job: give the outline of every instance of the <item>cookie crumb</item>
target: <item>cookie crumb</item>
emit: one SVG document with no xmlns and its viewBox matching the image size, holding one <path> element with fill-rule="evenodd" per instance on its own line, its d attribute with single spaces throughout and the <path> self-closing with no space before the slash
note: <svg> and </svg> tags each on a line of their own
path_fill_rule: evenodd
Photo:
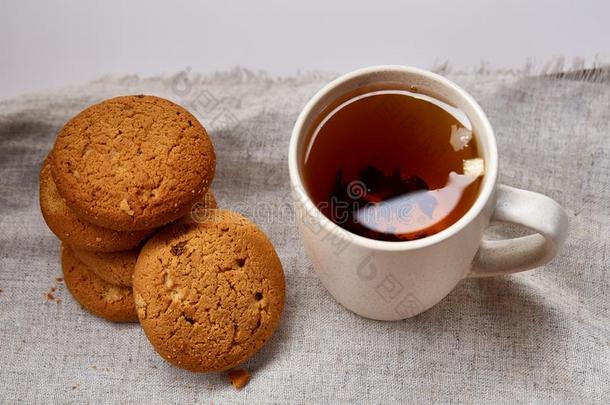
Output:
<svg viewBox="0 0 610 405">
<path fill-rule="evenodd" d="M 113 286 L 109 286 L 107 290 L 104 292 L 103 297 L 106 302 L 111 303 L 117 302 L 124 298 L 123 288 L 121 288 Z"/>
<path fill-rule="evenodd" d="M 0 289 L 0 293 L 1 293 L 5 290 L 2 289 Z"/>
<path fill-rule="evenodd" d="M 244 369 L 235 369 L 228 372 L 227 374 L 230 380 L 232 385 L 238 390 L 243 388 L 248 383 L 250 379 L 250 375 L 248 371 Z"/>
<path fill-rule="evenodd" d="M 55 293 L 59 291 L 57 285 L 64 279 L 59 277 L 55 279 L 55 285 L 57 286 L 50 287 L 49 292 L 47 292 L 46 297 L 48 301 L 55 301 L 58 305 L 61 301 L 61 299 L 55 297 Z"/>
<path fill-rule="evenodd" d="M 134 216 L 134 212 L 131 208 L 126 198 L 120 201 L 120 206 L 119 206 L 121 210 L 130 216 Z"/>
<path fill-rule="evenodd" d="M 78 384 L 71 387 L 72 390 L 76 390 L 79 386 Z"/>
</svg>

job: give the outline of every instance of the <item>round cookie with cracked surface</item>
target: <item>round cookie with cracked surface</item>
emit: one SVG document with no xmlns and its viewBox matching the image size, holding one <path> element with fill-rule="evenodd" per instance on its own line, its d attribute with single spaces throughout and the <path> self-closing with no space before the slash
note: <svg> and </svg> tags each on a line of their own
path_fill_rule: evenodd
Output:
<svg viewBox="0 0 610 405">
<path fill-rule="evenodd" d="M 117 322 L 135 322 L 138 318 L 136 312 L 133 296 L 132 289 L 128 287 L 116 286 L 105 281 L 98 276 L 93 272 L 84 264 L 77 259 L 69 246 L 62 244 L 62 266 L 65 284 L 73 297 L 86 309 L 92 313 L 105 319 Z"/>
<path fill-rule="evenodd" d="M 72 250 L 75 257 L 88 267 L 88 269 L 107 282 L 118 286 L 131 287 L 132 283 L 132 278 L 135 266 L 140 250 L 134 249 L 126 251 L 105 253 L 95 252 L 79 249 L 73 247 Z"/>
<path fill-rule="evenodd" d="M 215 173 L 215 152 L 207 132 L 195 117 L 183 108 L 167 100 L 153 96 L 139 95 L 113 98 L 87 108 L 69 121 L 60 131 L 57 137 L 52 155 L 52 173 L 59 193 L 78 216 L 97 225 L 112 229 L 127 231 L 150 229 L 166 224 L 183 216 L 194 202 L 198 201 L 208 189 Z"/>
<path fill-rule="evenodd" d="M 58 192 L 52 177 L 50 163 L 47 158 L 40 173 L 40 186 L 39 195 L 42 214 L 45 221 L 52 232 L 62 241 L 77 248 L 98 252 L 112 252 L 132 249 L 138 246 L 143 239 L 154 230 L 132 231 L 118 231 L 101 227 L 80 219 L 66 204 Z"/>
<path fill-rule="evenodd" d="M 270 241 L 257 226 L 239 214 L 224 210 L 212 210 L 207 218 L 197 223 L 175 223 L 163 229 L 149 240 L 143 248 L 136 264 L 133 281 L 134 296 L 139 319 L 146 335 L 158 353 L 168 361 L 179 367 L 193 371 L 220 371 L 230 369 L 252 356 L 269 339 L 279 323 L 285 300 L 285 282 L 281 263 Z"/>
</svg>

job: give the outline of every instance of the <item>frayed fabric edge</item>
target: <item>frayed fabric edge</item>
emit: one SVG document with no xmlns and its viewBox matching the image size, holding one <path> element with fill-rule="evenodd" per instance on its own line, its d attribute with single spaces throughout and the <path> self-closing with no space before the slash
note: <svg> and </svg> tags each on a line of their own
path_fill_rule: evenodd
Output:
<svg viewBox="0 0 610 405">
<path fill-rule="evenodd" d="M 142 77 L 136 74 L 118 75 L 105 75 L 91 81 L 58 88 L 28 93 L 6 99 L 0 100 L 1 104 L 9 103 L 14 100 L 25 100 L 32 97 L 85 88 L 92 85 L 96 86 L 117 85 L 135 88 L 144 86 L 153 82 L 161 82 L 162 86 L 169 89 L 176 85 L 181 79 L 186 77 L 190 85 L 197 86 L 222 83 L 227 84 L 243 84 L 260 85 L 282 84 L 296 87 L 300 85 L 329 81 L 339 76 L 341 72 L 323 71 L 319 70 L 299 72 L 292 76 L 273 75 L 263 70 L 255 70 L 240 66 L 236 66 L 230 69 L 213 71 L 208 73 L 198 72 L 188 66 L 181 71 L 153 76 Z M 492 68 L 485 62 L 481 62 L 478 66 L 465 70 L 453 69 L 449 61 L 434 64 L 427 69 L 439 74 L 454 77 L 463 76 L 500 76 L 517 78 L 536 77 L 543 77 L 555 80 L 566 80 L 599 83 L 610 83 L 610 64 L 597 59 L 587 64 L 583 58 L 576 58 L 569 65 L 564 57 L 560 56 L 551 59 L 542 65 L 537 65 L 532 58 L 526 62 L 523 67 L 506 69 L 498 68 Z"/>
<path fill-rule="evenodd" d="M 477 66 L 467 70 L 457 70 L 453 69 L 449 61 L 437 62 L 429 70 L 442 75 L 450 75 L 455 76 L 470 75 L 493 76 L 508 76 L 520 78 L 527 77 L 543 77 L 551 79 L 561 79 L 599 83 L 610 83 L 610 63 L 603 61 L 598 58 L 588 63 L 584 58 L 575 58 L 569 63 L 564 56 L 559 56 L 548 59 L 544 64 L 537 64 L 534 59 L 528 59 L 522 67 L 518 68 L 491 68 L 488 63 L 482 62 Z"/>
</svg>

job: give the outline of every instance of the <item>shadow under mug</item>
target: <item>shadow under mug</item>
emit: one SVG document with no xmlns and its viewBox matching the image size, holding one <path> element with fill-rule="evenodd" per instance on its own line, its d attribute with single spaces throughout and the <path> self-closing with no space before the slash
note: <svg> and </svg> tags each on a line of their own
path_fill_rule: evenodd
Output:
<svg viewBox="0 0 610 405">
<path fill-rule="evenodd" d="M 350 310 L 364 317 L 381 320 L 399 320 L 417 315 L 439 302 L 465 277 L 483 277 L 501 275 L 527 270 L 543 265 L 555 256 L 566 238 L 568 223 L 567 216 L 559 204 L 544 195 L 497 184 L 498 170 L 498 157 L 494 132 L 483 110 L 468 93 L 444 77 L 427 71 L 411 67 L 390 65 L 364 68 L 342 76 L 326 85 L 307 103 L 295 123 L 290 142 L 288 160 L 292 194 L 297 222 L 306 250 L 321 281 L 336 300 Z M 466 114 L 472 124 L 480 152 L 485 162 L 485 172 L 475 204 L 457 222 L 438 233 L 418 240 L 399 242 L 382 241 L 365 238 L 345 230 L 328 219 L 315 205 L 305 189 L 302 178 L 303 163 L 302 159 L 314 126 L 330 105 L 350 94 L 376 86 L 403 88 L 413 86 L 418 92 L 434 97 L 460 109 Z M 483 239 L 483 235 L 491 220 L 518 224 L 533 230 L 535 234 L 512 239 L 498 240 Z"/>
</svg>

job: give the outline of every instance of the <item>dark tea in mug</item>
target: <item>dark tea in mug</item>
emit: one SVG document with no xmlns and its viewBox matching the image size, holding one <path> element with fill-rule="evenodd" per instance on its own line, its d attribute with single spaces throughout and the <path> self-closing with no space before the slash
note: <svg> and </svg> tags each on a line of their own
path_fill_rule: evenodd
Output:
<svg viewBox="0 0 610 405">
<path fill-rule="evenodd" d="M 377 90 L 358 95 L 329 106 L 314 125 L 302 158 L 304 183 L 308 193 L 321 212 L 336 224 L 353 233 L 369 238 L 387 241 L 401 241 L 419 239 L 439 232 L 456 222 L 467 212 L 477 198 L 485 163 L 479 154 L 471 123 L 462 111 L 432 97 L 405 90 Z"/>
</svg>

